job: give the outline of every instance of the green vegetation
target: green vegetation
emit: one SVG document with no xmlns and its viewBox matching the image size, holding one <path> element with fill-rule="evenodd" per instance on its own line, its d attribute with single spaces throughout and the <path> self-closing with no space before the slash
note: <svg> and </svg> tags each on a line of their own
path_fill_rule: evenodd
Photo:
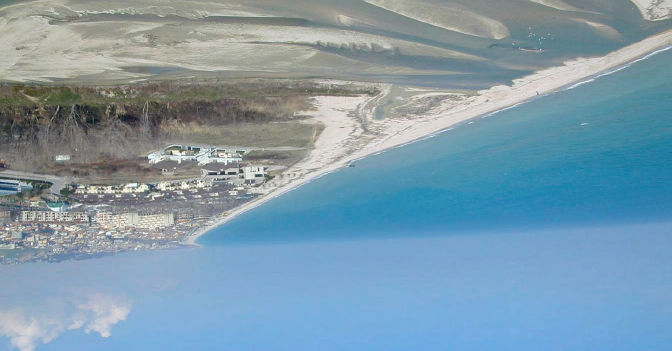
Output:
<svg viewBox="0 0 672 351">
<path fill-rule="evenodd" d="M 0 106 L 70 105 L 74 104 L 101 105 L 116 103 L 173 102 L 188 101 L 213 101 L 222 99 L 261 98 L 284 97 L 305 95 L 309 96 L 322 95 L 347 96 L 367 94 L 372 96 L 380 93 L 376 88 L 345 84 L 326 84 L 317 82 L 305 81 L 273 80 L 248 80 L 244 81 L 232 80 L 205 80 L 201 79 L 189 82 L 167 81 L 133 85 L 96 87 L 92 86 L 65 86 L 10 84 L 0 85 Z"/>
</svg>

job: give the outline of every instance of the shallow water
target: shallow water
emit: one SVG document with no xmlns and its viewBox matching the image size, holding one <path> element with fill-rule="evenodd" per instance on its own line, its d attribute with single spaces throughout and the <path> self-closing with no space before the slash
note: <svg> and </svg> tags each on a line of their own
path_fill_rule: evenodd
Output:
<svg viewBox="0 0 672 351">
<path fill-rule="evenodd" d="M 96 11 L 76 20 L 68 19 L 58 24 L 85 38 L 103 38 L 120 50 L 104 53 L 111 56 L 133 56 L 136 50 L 124 51 L 127 46 L 133 47 L 132 38 L 114 31 L 136 23 L 155 23 L 155 27 L 136 33 L 155 36 L 160 44 L 136 59 L 149 59 L 148 66 L 164 64 L 168 67 L 189 67 L 183 71 L 153 69 L 141 73 L 149 73 L 155 78 L 170 78 L 204 74 L 209 76 L 230 77 L 321 77 L 457 89 L 479 90 L 497 84 L 505 84 L 514 79 L 578 56 L 599 56 L 669 28 L 672 21 L 646 22 L 628 0 L 569 1 L 570 5 L 581 7 L 584 11 L 562 11 L 523 0 L 502 0 L 494 6 L 490 0 L 467 1 L 461 0 L 439 1 L 425 0 L 424 5 L 439 10 L 449 7 L 453 11 L 466 11 L 499 23 L 511 34 L 503 39 L 470 35 L 429 24 L 442 17 L 427 13 L 415 19 L 357 0 L 332 1 L 320 0 L 274 1 L 201 1 L 189 6 L 182 2 L 166 2 L 159 6 L 154 2 L 143 0 L 131 2 L 108 2 L 81 0 L 65 4 L 76 11 Z M 183 58 L 191 53 L 178 50 L 185 41 L 212 41 L 213 47 L 203 49 L 203 45 L 196 45 L 195 50 L 204 50 L 205 57 L 211 56 L 213 61 L 200 57 L 187 60 L 198 68 L 184 66 Z M 238 46 L 232 45 L 228 55 L 222 55 L 217 41 L 227 34 L 249 36 L 251 41 Z M 301 39 L 284 42 L 280 39 L 258 36 L 261 27 L 273 33 L 295 33 Z M 250 17 L 217 15 L 220 3 L 250 12 Z M 482 58 L 478 61 L 435 54 L 437 49 L 450 50 Z M 616 37 L 605 36 L 584 22 L 589 21 L 613 27 Z M 70 79 L 99 82 L 103 80 L 120 79 L 107 77 L 114 72 L 104 72 Z M 449 23 L 466 31 L 482 27 L 466 20 Z M 289 49 L 293 53 L 318 52 L 316 56 L 296 61 L 300 54 L 288 54 Z M 380 43 L 404 39 L 405 43 L 383 49 Z M 254 50 L 266 39 L 270 40 L 263 53 Z M 125 14 L 100 14 L 101 11 L 116 11 L 124 9 Z M 252 25 L 256 27 L 238 30 L 234 25 Z M 202 29 L 211 36 L 193 36 Z M 70 21 L 85 22 L 87 26 L 71 25 Z M 517 48 L 540 49 L 536 52 L 521 51 Z M 391 0 L 386 3 L 405 3 L 406 0 Z M 312 35 L 306 34 L 306 28 L 315 30 Z M 37 37 L 33 40 L 38 43 L 45 38 Z M 263 55 L 262 63 L 257 60 L 259 55 Z"/>
</svg>

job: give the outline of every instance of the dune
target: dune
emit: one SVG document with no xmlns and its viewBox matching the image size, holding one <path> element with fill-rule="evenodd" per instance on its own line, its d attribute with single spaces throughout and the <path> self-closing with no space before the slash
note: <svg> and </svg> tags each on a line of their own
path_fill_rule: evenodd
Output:
<svg viewBox="0 0 672 351">
<path fill-rule="evenodd" d="M 184 21 L 172 18 L 125 16 L 120 17 L 87 15 L 78 8 L 73 9 L 49 2 L 23 3 L 0 9 L 0 52 L 4 53 L 0 65 L 0 79 L 8 81 L 53 81 L 57 79 L 77 79 L 85 76 L 101 80 L 136 80 L 153 75 L 141 70 L 128 70 L 129 67 L 164 67 L 173 70 L 188 70 L 210 72 L 218 71 L 295 72 L 306 66 L 306 62 L 324 49 L 395 55 L 430 57 L 477 61 L 484 61 L 482 57 L 458 51 L 406 40 L 359 32 L 351 29 L 304 27 L 300 26 L 202 21 Z"/>
<path fill-rule="evenodd" d="M 336 23 L 342 24 L 342 25 L 350 27 L 368 27 L 375 28 L 375 26 L 352 17 L 345 15 L 337 15 L 335 18 Z"/>
<path fill-rule="evenodd" d="M 255 17 L 269 17 L 274 15 L 272 15 L 258 8 L 244 5 L 227 2 L 224 3 L 212 1 L 192 1 L 184 2 L 172 0 L 139 0 L 131 1 L 125 0 L 119 1 L 59 0 L 64 1 L 64 5 L 81 15 L 102 14 L 150 15 L 156 15 L 161 17 L 170 16 L 174 16 L 186 18 L 200 18 L 212 16 Z"/>
<path fill-rule="evenodd" d="M 622 36 L 619 31 L 610 26 L 600 23 L 588 21 L 584 22 L 594 29 L 600 34 L 608 38 L 614 39 L 618 39 L 622 38 Z"/>
<path fill-rule="evenodd" d="M 418 21 L 448 30 L 474 36 L 495 39 L 503 39 L 510 35 L 508 28 L 500 22 L 482 15 L 473 12 L 455 8 L 448 6 L 441 6 L 421 1 L 401 0 L 363 0 L 370 4 Z"/>
<path fill-rule="evenodd" d="M 672 0 L 631 0 L 637 7 L 642 15 L 644 19 L 651 21 L 657 21 L 664 20 L 672 18 Z"/>
<path fill-rule="evenodd" d="M 588 12 L 586 11 L 581 9 L 570 5 L 565 2 L 562 0 L 528 0 L 528 1 L 559 10 L 565 11 L 582 12 Z"/>
<path fill-rule="evenodd" d="M 316 28 L 289 26 L 283 26 L 281 31 L 276 27 L 248 24 L 214 24 L 198 28 L 201 32 L 209 34 L 228 42 L 245 42 L 252 43 L 256 42 L 330 46 L 369 51 L 380 50 L 397 51 L 403 55 L 416 56 L 428 56 L 480 61 L 485 60 L 475 55 L 414 42 L 359 32 L 351 30 L 343 30 L 327 28 Z"/>
<path fill-rule="evenodd" d="M 614 28 L 605 24 L 591 21 L 581 18 L 575 18 L 571 20 L 578 23 L 582 23 L 587 25 L 596 32 L 600 35 L 608 39 L 617 40 L 623 38 L 620 32 Z"/>
</svg>

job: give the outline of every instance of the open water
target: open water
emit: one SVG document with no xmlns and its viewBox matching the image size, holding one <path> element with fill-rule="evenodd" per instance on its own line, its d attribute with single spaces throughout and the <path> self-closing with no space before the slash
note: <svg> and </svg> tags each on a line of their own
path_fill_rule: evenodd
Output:
<svg viewBox="0 0 672 351">
<path fill-rule="evenodd" d="M 356 166 L 325 177 L 242 216 L 203 239 L 206 245 L 228 245 L 258 242 L 282 242 L 400 236 L 451 235 L 475 232 L 522 231 L 663 221 L 672 219 L 672 80 L 669 76 L 672 51 L 667 51 L 614 74 L 596 80 L 466 124 L 432 138 L 356 162 Z"/>
</svg>

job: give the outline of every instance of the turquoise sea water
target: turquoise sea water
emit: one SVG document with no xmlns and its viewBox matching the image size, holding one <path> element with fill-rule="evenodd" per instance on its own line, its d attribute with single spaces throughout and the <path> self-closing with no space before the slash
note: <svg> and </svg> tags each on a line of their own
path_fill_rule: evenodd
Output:
<svg viewBox="0 0 672 351">
<path fill-rule="evenodd" d="M 525 231 L 549 228 L 571 228 L 576 226 L 665 221 L 672 218 L 672 114 L 672 79 L 669 74 L 672 52 L 667 51 L 645 62 L 577 88 L 557 93 L 454 129 L 436 137 L 357 162 L 356 166 L 328 176 L 240 217 L 202 240 L 207 245 L 359 238 L 458 234 L 479 231 Z"/>
<path fill-rule="evenodd" d="M 356 162 L 357 166 L 328 175 L 244 215 L 203 238 L 204 249 L 128 254 L 80 262 L 0 267 L 0 336 L 1 344 L 52 350 L 547 350 L 668 350 L 672 348 L 672 225 L 671 221 L 672 166 L 672 52 L 666 52 L 612 75 L 457 128 L 429 139 Z"/>
</svg>

